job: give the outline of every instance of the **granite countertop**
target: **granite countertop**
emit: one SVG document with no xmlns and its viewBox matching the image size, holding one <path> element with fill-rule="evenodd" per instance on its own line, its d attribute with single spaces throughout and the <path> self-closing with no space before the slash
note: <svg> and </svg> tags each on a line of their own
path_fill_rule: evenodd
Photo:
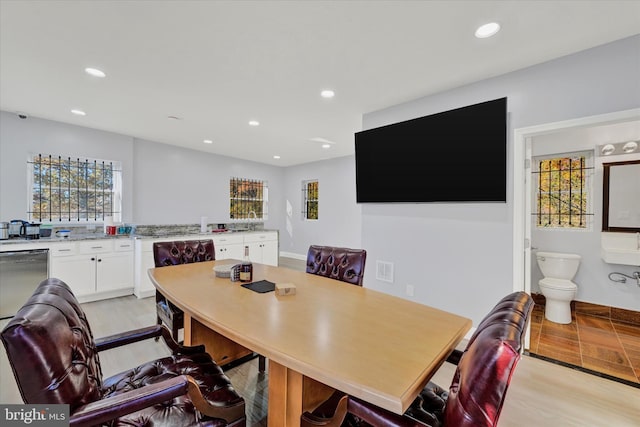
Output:
<svg viewBox="0 0 640 427">
<path fill-rule="evenodd" d="M 53 237 L 43 237 L 36 239 L 13 238 L 8 240 L 0 240 L 0 244 L 4 245 L 45 243 L 57 243 L 73 241 L 95 240 L 102 239 L 131 239 L 135 236 L 125 235 L 115 235 L 93 234 L 78 234 L 76 235 L 71 235 L 67 238 Z"/>
</svg>

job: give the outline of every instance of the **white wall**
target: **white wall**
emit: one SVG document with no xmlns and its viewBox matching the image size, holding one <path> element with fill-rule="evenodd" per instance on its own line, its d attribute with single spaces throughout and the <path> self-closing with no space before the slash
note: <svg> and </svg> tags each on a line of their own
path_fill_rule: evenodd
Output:
<svg viewBox="0 0 640 427">
<path fill-rule="evenodd" d="M 314 244 L 357 248 L 361 248 L 361 211 L 355 197 L 355 160 L 353 155 L 339 158 L 305 164 L 287 168 L 284 177 L 286 200 L 291 206 L 291 212 L 287 214 L 285 227 L 280 235 L 281 243 L 280 249 L 288 255 L 305 258 L 309 245 Z M 302 219 L 302 181 L 317 179 L 319 183 L 319 219 L 315 221 L 307 221 Z"/>
<path fill-rule="evenodd" d="M 229 222 L 229 177 L 235 176 L 267 180 L 269 185 L 269 217 L 264 226 L 271 229 L 280 229 L 284 219 L 283 169 L 276 167 L 138 139 L 128 136 L 31 117 L 25 120 L 20 119 L 14 114 L 2 111 L 0 115 L 0 218 L 4 221 L 27 218 L 27 159 L 30 153 L 65 154 L 120 161 L 123 165 L 123 221 L 141 224 L 200 224 L 200 216 L 207 216 L 210 223 Z"/>
<path fill-rule="evenodd" d="M 608 279 L 608 274 L 615 271 L 631 275 L 633 271 L 640 270 L 638 267 L 606 264 L 600 257 L 600 242 L 602 226 L 603 170 L 602 163 L 640 159 L 640 154 L 600 157 L 596 151 L 593 163 L 594 168 L 591 179 L 591 200 L 593 217 L 590 227 L 586 230 L 577 230 L 537 228 L 532 216 L 531 245 L 541 251 L 545 251 L 580 254 L 582 258 L 580 267 L 574 281 L 579 286 L 576 300 L 640 311 L 640 294 L 636 281 L 630 280 L 623 284 L 613 282 Z M 532 156 L 540 156 L 578 151 L 594 150 L 599 145 L 640 139 L 640 122 L 635 121 L 618 124 L 578 129 L 537 136 L 532 139 Z M 531 262 L 532 268 L 531 288 L 533 292 L 539 292 L 538 282 L 543 276 L 537 264 L 533 250 Z"/>
<path fill-rule="evenodd" d="M 476 325 L 497 300 L 512 290 L 513 234 L 513 131 L 518 128 L 635 108 L 640 104 L 640 35 L 532 67 L 364 115 L 363 128 L 368 129 L 504 96 L 508 96 L 509 141 L 508 200 L 506 204 L 472 204 L 362 205 L 362 246 L 369 252 L 364 281 L 365 286 L 404 296 L 406 284 L 415 286 L 414 300 L 471 317 Z M 375 279 L 375 260 L 394 262 L 396 283 L 388 284 Z M 640 287 L 632 291 L 640 294 Z"/>
<path fill-rule="evenodd" d="M 266 228 L 280 229 L 283 223 L 284 211 L 283 176 L 285 170 L 277 167 L 178 147 L 160 143 L 136 139 L 134 145 L 135 166 L 133 183 L 136 195 L 133 204 L 135 222 L 139 224 L 189 224 L 200 223 L 200 217 L 207 216 L 210 223 L 225 223 L 229 221 L 229 177 L 238 177 L 267 180 L 269 188 L 268 220 L 264 222 Z"/>
<path fill-rule="evenodd" d="M 27 159 L 35 153 L 76 156 L 107 160 L 121 161 L 123 169 L 123 221 L 132 221 L 133 179 L 133 137 L 31 117 L 24 119 L 18 118 L 16 114 L 0 111 L 0 220 L 7 221 L 14 219 L 27 219 L 28 202 L 27 197 Z"/>
</svg>

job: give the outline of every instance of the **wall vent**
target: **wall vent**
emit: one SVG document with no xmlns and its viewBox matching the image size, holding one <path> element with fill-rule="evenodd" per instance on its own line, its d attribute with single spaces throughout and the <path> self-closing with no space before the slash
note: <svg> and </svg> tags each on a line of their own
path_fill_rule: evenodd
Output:
<svg viewBox="0 0 640 427">
<path fill-rule="evenodd" d="M 384 282 L 393 283 L 393 269 L 394 267 L 393 263 L 389 262 L 380 261 L 376 261 L 376 279 Z"/>
</svg>

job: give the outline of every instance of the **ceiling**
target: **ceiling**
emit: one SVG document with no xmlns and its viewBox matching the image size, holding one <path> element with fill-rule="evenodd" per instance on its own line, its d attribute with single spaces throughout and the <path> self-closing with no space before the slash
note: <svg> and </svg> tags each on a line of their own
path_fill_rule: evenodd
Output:
<svg viewBox="0 0 640 427">
<path fill-rule="evenodd" d="M 0 109 L 194 149 L 279 166 L 287 166 L 353 154 L 353 134 L 361 129 L 362 114 L 529 66 L 640 33 L 640 1 L 132 1 L 0 1 Z M 473 34 L 477 26 L 492 21 L 500 22 L 502 30 L 493 38 L 477 39 Z M 83 73 L 85 67 L 101 68 L 107 75 L 103 80 Z M 334 99 L 321 98 L 320 91 L 328 88 L 336 91 Z M 87 116 L 72 115 L 70 109 L 84 110 Z M 322 149 L 322 140 L 331 141 L 330 148 Z M 259 120 L 260 126 L 248 126 L 250 120 Z"/>
</svg>

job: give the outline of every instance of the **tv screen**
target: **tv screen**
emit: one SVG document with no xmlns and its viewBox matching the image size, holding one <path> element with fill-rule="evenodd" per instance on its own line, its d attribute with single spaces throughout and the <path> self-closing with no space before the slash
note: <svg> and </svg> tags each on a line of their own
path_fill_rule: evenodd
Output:
<svg viewBox="0 0 640 427">
<path fill-rule="evenodd" d="M 411 202 L 506 202 L 507 98 L 502 98 L 355 133 L 356 187 L 358 203 Z"/>
</svg>

